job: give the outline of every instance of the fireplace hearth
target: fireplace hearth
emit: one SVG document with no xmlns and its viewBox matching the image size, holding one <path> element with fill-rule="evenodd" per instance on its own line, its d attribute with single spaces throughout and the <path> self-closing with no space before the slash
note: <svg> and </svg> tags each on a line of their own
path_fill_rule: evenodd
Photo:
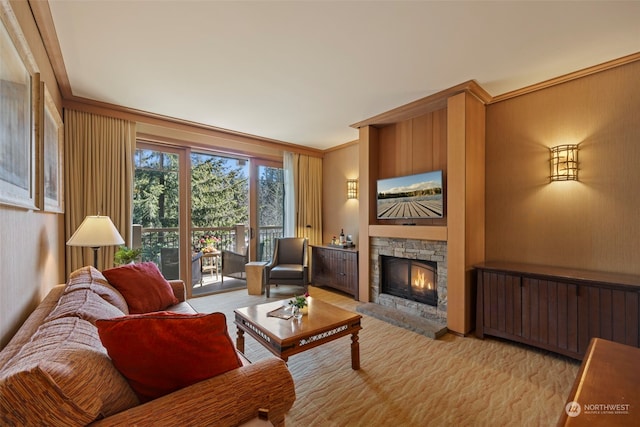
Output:
<svg viewBox="0 0 640 427">
<path fill-rule="evenodd" d="M 438 303 L 437 280 L 437 263 L 425 260 L 412 259 L 381 255 L 380 258 L 380 284 L 382 293 L 392 295 L 401 298 L 437 307 Z"/>
</svg>

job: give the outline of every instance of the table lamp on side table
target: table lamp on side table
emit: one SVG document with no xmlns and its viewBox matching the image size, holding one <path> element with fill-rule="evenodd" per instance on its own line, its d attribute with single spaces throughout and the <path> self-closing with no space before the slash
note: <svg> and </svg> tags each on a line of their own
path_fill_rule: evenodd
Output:
<svg viewBox="0 0 640 427">
<path fill-rule="evenodd" d="M 124 240 L 108 216 L 103 216 L 97 215 L 95 216 L 87 216 L 71 237 L 66 243 L 69 246 L 91 247 L 94 252 L 94 260 L 93 265 L 97 269 L 97 252 L 99 247 L 120 245 L 124 244 Z"/>
</svg>

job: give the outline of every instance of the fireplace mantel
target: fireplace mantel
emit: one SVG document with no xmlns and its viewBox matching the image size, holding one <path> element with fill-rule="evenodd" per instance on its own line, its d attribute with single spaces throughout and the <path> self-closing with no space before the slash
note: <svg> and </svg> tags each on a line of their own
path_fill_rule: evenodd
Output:
<svg viewBox="0 0 640 427">
<path fill-rule="evenodd" d="M 409 225 L 405 226 L 401 225 L 369 225 L 369 237 L 376 237 L 398 238 L 411 239 L 416 239 L 436 241 L 447 241 L 448 230 L 446 226 L 433 226 Z"/>
</svg>

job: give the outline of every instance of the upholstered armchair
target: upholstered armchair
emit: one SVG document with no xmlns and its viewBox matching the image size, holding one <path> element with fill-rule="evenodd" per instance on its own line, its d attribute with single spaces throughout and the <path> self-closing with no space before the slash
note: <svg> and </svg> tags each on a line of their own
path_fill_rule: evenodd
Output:
<svg viewBox="0 0 640 427">
<path fill-rule="evenodd" d="M 248 262 L 248 251 L 246 251 L 244 255 L 231 251 L 223 250 L 222 253 L 222 284 L 225 276 L 246 280 L 245 266 Z"/>
<path fill-rule="evenodd" d="M 306 238 L 280 238 L 275 240 L 273 257 L 270 263 L 265 267 L 266 289 L 266 296 L 270 297 L 270 285 L 286 284 L 302 286 L 307 293 L 308 285 L 308 244 Z"/>
</svg>

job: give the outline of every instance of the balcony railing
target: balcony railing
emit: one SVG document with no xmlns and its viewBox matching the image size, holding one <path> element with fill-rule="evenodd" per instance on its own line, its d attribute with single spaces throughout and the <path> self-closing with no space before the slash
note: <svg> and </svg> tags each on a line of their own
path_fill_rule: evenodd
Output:
<svg viewBox="0 0 640 427">
<path fill-rule="evenodd" d="M 227 250 L 239 253 L 245 253 L 248 243 L 248 227 L 241 225 L 233 227 L 211 227 L 193 228 L 191 235 L 191 251 L 196 252 L 207 246 L 211 246 L 220 251 Z M 179 248 L 179 228 L 144 228 L 139 225 L 134 225 L 134 247 L 142 247 L 142 253 L 141 257 L 143 261 L 151 261 L 161 266 L 161 249 L 166 248 Z M 260 227 L 258 231 L 258 247 L 257 260 L 266 261 L 272 257 L 274 238 L 283 237 L 283 227 L 273 226 L 271 227 Z"/>
<path fill-rule="evenodd" d="M 258 244 L 258 251 L 256 259 L 259 261 L 268 261 L 272 258 L 274 246 L 274 242 L 276 238 L 283 237 L 283 228 L 279 226 L 269 226 L 265 227 L 260 227 L 258 230 L 259 237 Z"/>
</svg>

